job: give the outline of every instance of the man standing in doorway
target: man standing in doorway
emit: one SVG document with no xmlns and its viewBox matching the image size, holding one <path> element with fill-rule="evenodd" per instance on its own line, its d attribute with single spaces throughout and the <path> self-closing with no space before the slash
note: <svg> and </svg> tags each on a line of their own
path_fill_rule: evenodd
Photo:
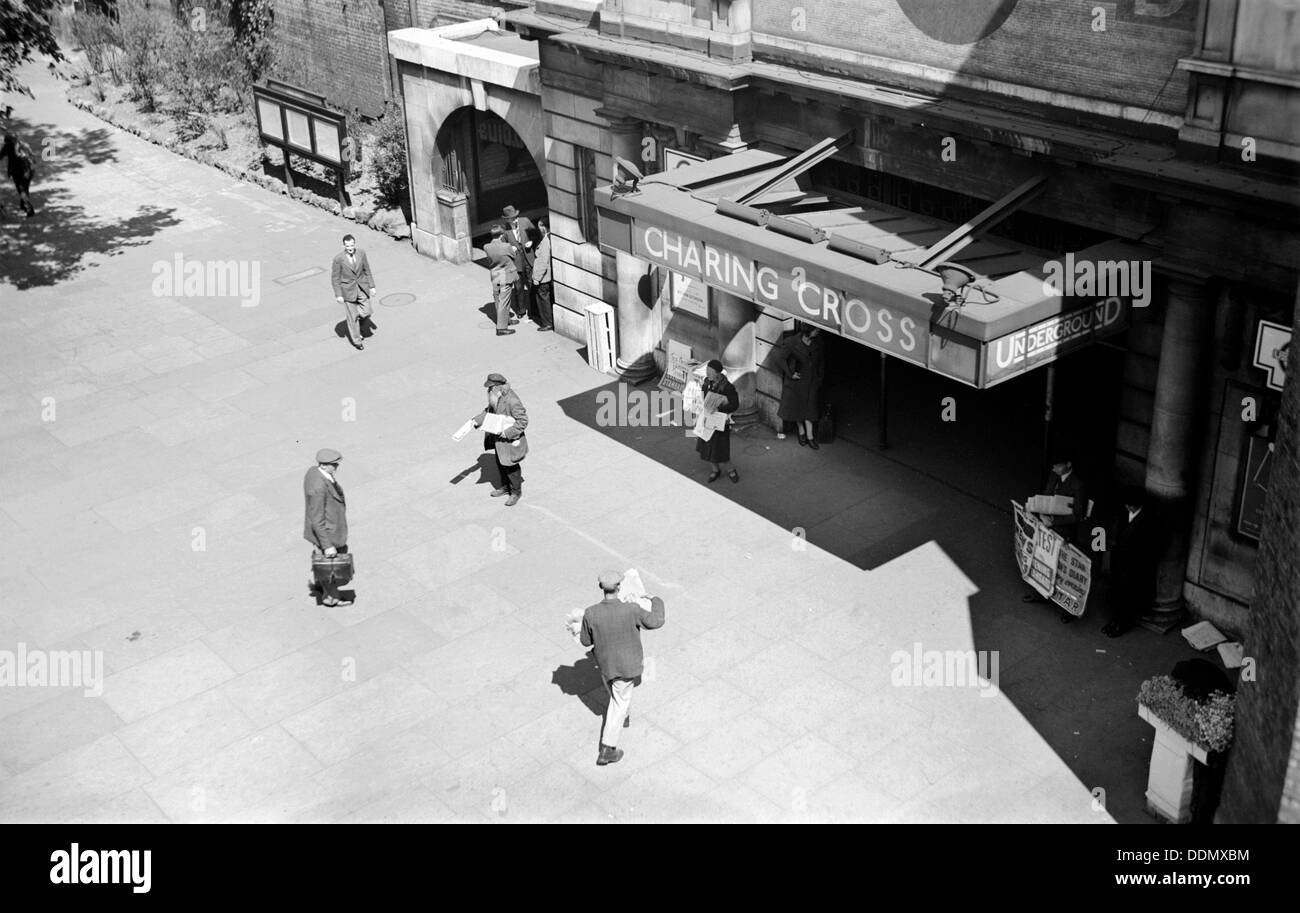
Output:
<svg viewBox="0 0 1300 913">
<path fill-rule="evenodd" d="M 661 597 L 651 597 L 651 608 L 648 612 L 636 602 L 623 602 L 616 596 L 622 577 L 617 571 L 608 571 L 599 575 L 598 581 L 603 597 L 601 601 L 585 610 L 579 639 L 583 646 L 594 646 L 596 661 L 610 697 L 603 725 L 597 765 L 602 766 L 618 762 L 625 754 L 617 745 L 622 728 L 630 724 L 629 714 L 630 702 L 634 686 L 643 673 L 643 649 L 640 638 L 640 629 L 659 629 L 665 622 L 665 608 Z"/>
<path fill-rule="evenodd" d="M 1038 515 L 1041 520 L 1064 539 L 1065 543 L 1083 549 L 1079 537 L 1083 521 L 1087 514 L 1087 500 L 1084 482 L 1074 469 L 1071 455 L 1062 453 L 1058 455 L 1051 468 L 1051 475 L 1043 494 L 1049 496 L 1059 496 L 1072 498 L 1071 513 L 1063 515 Z M 1047 602 L 1046 598 L 1034 592 L 1021 598 L 1025 602 Z M 1075 616 L 1062 609 L 1060 619 L 1063 624 L 1074 622 Z"/>
<path fill-rule="evenodd" d="M 512 315 L 512 306 L 518 276 L 515 265 L 515 259 L 511 246 L 507 241 L 505 228 L 499 224 L 492 224 L 491 229 L 492 238 L 484 248 L 484 252 L 488 259 L 496 313 L 495 317 L 496 335 L 501 336 L 516 333 L 508 324 L 519 322 Z"/>
<path fill-rule="evenodd" d="M 517 209 L 510 204 L 503 208 L 502 216 L 506 223 L 507 240 L 512 245 L 517 276 L 514 295 L 514 305 L 516 316 L 522 319 L 529 316 L 531 311 L 531 271 L 534 259 L 532 236 L 536 229 L 533 223 L 526 217 L 521 217 Z"/>
<path fill-rule="evenodd" d="M 1124 492 L 1124 507 L 1111 549 L 1110 576 L 1107 597 L 1110 619 L 1101 631 L 1111 638 L 1118 637 L 1134 627 L 1155 601 L 1156 573 L 1160 542 L 1155 522 L 1146 503 L 1145 493 L 1141 488 L 1131 487 Z"/>
<path fill-rule="evenodd" d="M 541 218 L 537 223 L 540 236 L 532 269 L 532 278 L 537 311 L 539 333 L 554 330 L 553 320 L 551 242 L 547 220 Z"/>
<path fill-rule="evenodd" d="M 328 557 L 347 553 L 348 530 L 346 516 L 346 505 L 343 491 L 335 476 L 342 456 L 338 451 L 326 448 L 316 454 L 317 465 L 308 469 L 304 478 L 305 511 L 304 538 L 313 545 L 316 552 Z M 330 607 L 340 605 L 337 585 L 330 581 L 322 583 L 322 604 Z"/>
<path fill-rule="evenodd" d="M 344 251 L 336 255 L 332 264 L 331 278 L 336 300 L 345 306 L 349 339 L 356 349 L 363 350 L 362 325 L 367 322 L 372 334 L 378 327 L 371 318 L 372 309 L 370 301 L 376 294 L 375 284 L 365 251 L 358 249 L 353 235 L 348 234 L 343 237 Z"/>
</svg>

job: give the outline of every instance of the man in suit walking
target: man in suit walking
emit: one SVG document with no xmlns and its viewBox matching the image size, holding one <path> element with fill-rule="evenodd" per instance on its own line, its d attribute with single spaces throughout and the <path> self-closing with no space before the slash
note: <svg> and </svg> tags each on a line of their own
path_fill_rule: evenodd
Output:
<svg viewBox="0 0 1300 913">
<path fill-rule="evenodd" d="M 546 219 L 540 219 L 537 224 L 540 235 L 532 268 L 532 279 L 538 315 L 538 332 L 548 332 L 554 329 L 553 319 L 551 241 L 548 225 Z"/>
<path fill-rule="evenodd" d="M 1102 630 L 1109 637 L 1118 637 L 1132 628 L 1152 605 L 1155 594 L 1156 569 L 1159 541 L 1157 527 L 1143 491 L 1135 487 L 1125 491 L 1124 510 L 1114 537 L 1111 553 L 1110 578 L 1107 598 L 1110 620 Z"/>
<path fill-rule="evenodd" d="M 523 318 L 531 315 L 531 271 L 534 259 L 532 235 L 536 230 L 534 224 L 526 217 L 521 217 L 517 209 L 510 204 L 503 208 L 502 217 L 506 222 L 506 240 L 512 245 L 517 276 L 514 295 L 514 306 L 517 318 Z"/>
<path fill-rule="evenodd" d="M 586 609 L 582 620 L 580 641 L 583 646 L 594 646 L 596 661 L 610 697 L 603 725 L 597 765 L 602 766 L 618 762 L 625 754 L 617 745 L 621 730 L 630 724 L 629 711 L 633 688 L 643 673 L 643 649 L 640 637 L 640 629 L 658 629 L 665 623 L 665 608 L 661 597 L 651 597 L 651 610 L 646 610 L 636 602 L 623 602 L 616 596 L 621 580 L 620 573 L 607 571 L 599 575 L 598 581 L 603 597 L 601 601 Z"/>
<path fill-rule="evenodd" d="M 488 375 L 484 385 L 488 392 L 488 407 L 475 418 L 474 427 L 481 427 L 488 413 L 507 416 L 513 419 L 513 424 L 499 434 L 485 433 L 484 450 L 493 450 L 501 480 L 501 487 L 492 489 L 491 497 L 508 496 L 505 506 L 516 506 L 522 495 L 522 474 L 521 463 L 528 451 L 528 447 L 525 430 L 528 424 L 527 413 L 518 395 L 511 389 L 506 378 L 497 372 Z"/>
<path fill-rule="evenodd" d="M 515 331 L 508 326 L 518 320 L 512 316 L 512 305 L 518 276 L 515 264 L 515 256 L 511 245 L 506 241 L 506 229 L 498 223 L 491 226 L 492 239 L 483 249 L 488 259 L 496 312 L 496 336 L 512 335 Z"/>
<path fill-rule="evenodd" d="M 336 300 L 345 306 L 349 339 L 355 348 L 363 350 L 361 327 L 362 322 L 367 322 L 372 333 L 378 328 L 371 318 L 372 309 L 370 301 L 376 294 L 375 284 L 365 252 L 357 248 L 354 236 L 348 233 L 343 239 L 344 251 L 335 256 L 332 265 L 331 278 Z"/>
<path fill-rule="evenodd" d="M 335 476 L 342 456 L 338 451 L 326 448 L 316 453 L 316 465 L 308 469 L 304 478 L 305 513 L 304 526 L 304 537 L 315 549 L 315 553 L 329 557 L 347 553 L 347 536 L 346 505 L 343 491 Z M 337 585 L 332 582 L 322 584 L 322 605 L 339 606 Z"/>
</svg>

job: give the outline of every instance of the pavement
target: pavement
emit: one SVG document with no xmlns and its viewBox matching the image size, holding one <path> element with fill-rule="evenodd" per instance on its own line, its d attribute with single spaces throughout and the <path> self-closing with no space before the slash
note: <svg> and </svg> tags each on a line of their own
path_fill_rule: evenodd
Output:
<svg viewBox="0 0 1300 913">
<path fill-rule="evenodd" d="M 400 243 L 166 152 L 65 103 L 61 84 L 28 67 L 37 99 L 14 98 L 14 125 L 35 149 L 50 148 L 33 187 L 37 218 L 0 220 L 0 329 L 9 344 L 0 366 L 0 652 L 85 651 L 103 662 L 102 689 L 0 680 L 0 820 L 11 822 L 785 821 L 1106 823 L 1142 820 L 1151 729 L 1136 716 L 1137 683 L 1190 655 L 1179 638 L 1138 631 L 1114 642 L 1100 636 L 1095 611 L 1064 627 L 1050 608 L 1022 605 L 1006 511 L 937 477 L 902 447 L 882 453 L 841 441 L 814 453 L 755 427 L 732 442 L 742 481 L 713 483 L 679 428 L 603 427 L 594 420 L 597 394 L 615 383 L 587 366 L 578 343 L 522 325 L 510 338 L 492 334 L 485 270 L 432 261 Z M 596 573 L 635 566 L 667 604 L 667 625 L 643 635 L 648 662 L 618 765 L 595 766 L 605 693 L 592 661 L 561 627 L 565 614 L 597 600 Z M 308 594 L 309 548 L 302 538 L 302 475 L 319 447 L 339 448 L 357 571 L 352 605 L 322 607 Z M 509 377 L 531 417 L 523 500 L 513 509 L 493 498 L 477 435 L 456 443 L 450 434 L 483 406 L 482 377 L 495 370 Z M 361 353 L 340 337 L 328 266 L 349 228 L 369 255 L 379 286 L 378 331 Z M 164 281 L 177 260 L 236 261 L 261 272 L 256 303 Z M 997 652 L 997 688 L 930 670 L 926 651 Z"/>
</svg>

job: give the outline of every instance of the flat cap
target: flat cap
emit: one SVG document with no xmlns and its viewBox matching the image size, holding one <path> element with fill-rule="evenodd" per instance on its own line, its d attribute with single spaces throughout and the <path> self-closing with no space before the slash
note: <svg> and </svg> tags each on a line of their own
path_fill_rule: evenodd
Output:
<svg viewBox="0 0 1300 913">
<path fill-rule="evenodd" d="M 338 451 L 329 448 L 325 448 L 318 451 L 316 455 L 316 459 L 317 463 L 336 463 L 341 461 L 342 457 Z"/>
<path fill-rule="evenodd" d="M 618 589 L 623 577 L 621 572 L 614 570 L 607 570 L 600 573 L 598 578 L 598 582 L 603 591 L 612 592 Z"/>
<path fill-rule="evenodd" d="M 502 375 L 498 373 L 490 373 L 487 377 L 484 383 L 484 387 L 489 387 L 508 384 L 507 379 Z"/>
</svg>

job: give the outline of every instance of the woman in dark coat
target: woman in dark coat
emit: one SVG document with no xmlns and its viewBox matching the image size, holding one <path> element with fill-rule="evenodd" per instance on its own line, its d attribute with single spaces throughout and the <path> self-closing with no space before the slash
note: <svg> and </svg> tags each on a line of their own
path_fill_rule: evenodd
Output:
<svg viewBox="0 0 1300 913">
<path fill-rule="evenodd" d="M 734 483 L 739 483 L 739 474 L 730 464 L 730 429 L 728 421 L 728 425 L 713 432 L 709 440 L 697 439 L 696 449 L 702 459 L 711 463 L 714 468 L 707 481 L 711 483 L 716 481 L 726 466 L 729 479 Z M 715 358 L 707 363 L 707 378 L 701 386 L 703 396 L 713 391 L 725 397 L 725 401 L 717 407 L 717 412 L 732 414 L 739 406 L 739 398 L 736 389 L 723 373 L 722 363 Z"/>
<path fill-rule="evenodd" d="M 796 423 L 800 445 L 819 450 L 814 425 L 819 416 L 820 404 L 820 389 L 824 372 L 823 348 L 817 328 L 807 328 L 786 342 L 784 349 L 784 357 L 780 363 L 784 381 L 778 415 L 784 422 L 791 421 Z"/>
</svg>

